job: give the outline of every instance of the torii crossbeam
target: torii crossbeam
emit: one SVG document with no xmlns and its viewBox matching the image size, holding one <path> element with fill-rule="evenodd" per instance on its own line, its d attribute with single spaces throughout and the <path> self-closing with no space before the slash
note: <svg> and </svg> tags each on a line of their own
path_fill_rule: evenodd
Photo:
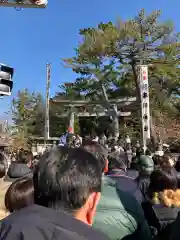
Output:
<svg viewBox="0 0 180 240">
<path fill-rule="evenodd" d="M 60 99 L 56 98 L 58 99 L 52 99 L 52 102 L 56 103 L 61 104 L 64 106 L 74 106 L 76 107 L 86 105 L 100 105 L 107 104 L 107 101 L 105 100 L 99 100 L 95 101 L 87 100 L 64 100 Z M 112 104 L 123 105 L 123 106 L 126 105 L 126 106 L 131 104 L 135 102 L 136 102 L 136 97 L 132 97 L 130 98 L 113 99 L 109 99 L 108 103 Z"/>
<path fill-rule="evenodd" d="M 99 111 L 91 113 L 84 111 L 86 112 L 80 112 L 76 113 L 70 110 L 69 112 L 59 115 L 59 117 L 68 117 L 69 115 L 69 125 L 71 128 L 73 132 L 74 130 L 74 115 L 78 116 L 79 117 L 94 117 L 111 116 L 113 119 L 114 125 L 114 129 L 116 129 L 116 132 L 119 132 L 119 125 L 118 118 L 121 117 L 126 117 L 131 115 L 131 112 L 124 112 L 118 111 L 117 105 L 118 106 L 127 106 L 132 104 L 136 102 L 136 97 L 116 99 L 102 100 L 93 101 L 89 100 L 64 100 L 57 97 L 57 98 L 51 100 L 53 103 L 58 104 L 64 107 L 68 107 L 72 108 L 73 107 L 90 106 L 94 105 L 95 106 L 101 106 L 105 109 L 103 111 L 103 109 Z M 110 110 L 109 106 L 113 106 L 115 107 L 111 110 Z"/>
</svg>

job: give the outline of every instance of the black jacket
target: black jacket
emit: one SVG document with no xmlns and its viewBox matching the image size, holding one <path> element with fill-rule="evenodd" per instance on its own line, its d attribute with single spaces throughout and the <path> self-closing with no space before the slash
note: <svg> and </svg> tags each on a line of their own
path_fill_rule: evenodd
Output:
<svg viewBox="0 0 180 240">
<path fill-rule="evenodd" d="M 139 176 L 139 172 L 137 170 L 133 169 L 128 169 L 127 171 L 127 175 L 132 178 L 135 179 Z"/>
<path fill-rule="evenodd" d="M 102 233 L 85 224 L 74 218 L 70 215 L 68 215 L 62 212 L 57 212 L 51 209 L 43 207 L 36 205 L 32 205 L 32 206 L 22 209 L 19 211 L 15 212 L 3 220 L 1 224 L 0 231 L 0 240 L 89 240 L 93 240 L 97 239 L 100 240 L 105 240 L 109 238 Z"/>
<path fill-rule="evenodd" d="M 150 183 L 150 177 L 148 176 L 143 176 L 145 177 L 142 176 L 138 176 L 140 177 L 136 178 L 136 181 L 145 199 L 148 199 L 148 191 Z"/>
<path fill-rule="evenodd" d="M 179 240 L 180 234 L 180 226 L 179 228 L 180 224 L 180 213 L 179 211 L 178 217 L 177 217 L 171 230 L 171 234 L 170 235 L 169 240 Z"/>
<path fill-rule="evenodd" d="M 176 219 L 178 215 L 180 208 L 172 207 L 168 207 L 160 205 L 151 205 L 151 203 L 146 202 L 142 204 L 142 205 L 145 215 L 146 218 L 148 222 L 148 225 L 152 227 L 152 228 L 156 230 L 156 234 L 158 234 L 157 240 L 161 239 L 164 240 L 169 239 L 169 237 L 171 233 L 174 222 Z"/>
</svg>

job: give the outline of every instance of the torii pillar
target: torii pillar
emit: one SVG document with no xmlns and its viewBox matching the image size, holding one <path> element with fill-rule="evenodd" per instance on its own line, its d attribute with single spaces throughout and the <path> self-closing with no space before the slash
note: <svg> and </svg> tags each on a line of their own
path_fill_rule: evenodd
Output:
<svg viewBox="0 0 180 240">
<path fill-rule="evenodd" d="M 113 117 L 113 134 L 116 140 L 119 138 L 119 122 L 118 111 L 116 103 L 115 105 L 114 103 L 113 108 L 115 113 Z"/>
<path fill-rule="evenodd" d="M 75 116 L 74 112 L 71 112 L 69 118 L 69 126 L 68 130 L 71 130 L 71 133 L 74 133 L 74 128 Z"/>
</svg>

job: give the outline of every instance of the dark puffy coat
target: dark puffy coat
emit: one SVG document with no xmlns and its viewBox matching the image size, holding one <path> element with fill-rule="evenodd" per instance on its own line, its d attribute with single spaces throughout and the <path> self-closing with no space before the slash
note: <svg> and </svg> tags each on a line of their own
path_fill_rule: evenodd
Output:
<svg viewBox="0 0 180 240">
<path fill-rule="evenodd" d="M 150 205 L 152 204 L 147 202 L 142 204 L 146 218 L 148 222 L 149 226 L 150 226 L 155 229 L 156 235 L 159 237 L 156 239 L 160 239 L 164 240 L 169 239 L 169 237 L 171 233 L 172 227 L 178 215 L 180 208 L 174 207 L 167 207 L 163 205 L 157 204 L 159 205 Z"/>
</svg>

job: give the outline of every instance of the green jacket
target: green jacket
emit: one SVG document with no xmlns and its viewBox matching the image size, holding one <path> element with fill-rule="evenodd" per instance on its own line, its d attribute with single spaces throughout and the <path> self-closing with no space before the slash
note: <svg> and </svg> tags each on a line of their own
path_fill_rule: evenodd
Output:
<svg viewBox="0 0 180 240">
<path fill-rule="evenodd" d="M 94 227 L 99 229 L 106 234 L 113 240 L 119 240 L 124 238 L 127 239 L 133 239 L 151 240 L 151 235 L 150 230 L 145 219 L 143 211 L 141 207 L 134 197 L 127 193 L 120 190 L 116 189 L 115 182 L 108 177 L 103 177 L 102 192 L 101 198 L 99 203 L 97 209 L 96 215 L 94 221 Z"/>
</svg>

